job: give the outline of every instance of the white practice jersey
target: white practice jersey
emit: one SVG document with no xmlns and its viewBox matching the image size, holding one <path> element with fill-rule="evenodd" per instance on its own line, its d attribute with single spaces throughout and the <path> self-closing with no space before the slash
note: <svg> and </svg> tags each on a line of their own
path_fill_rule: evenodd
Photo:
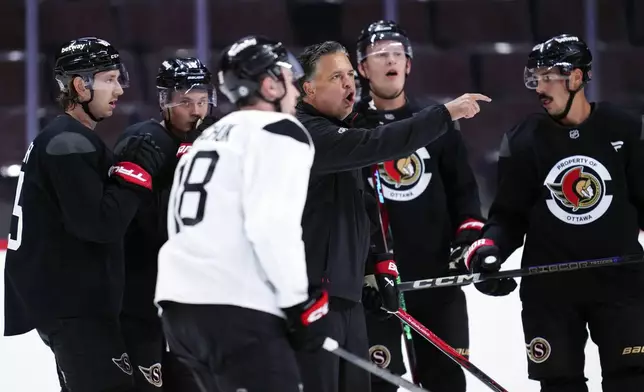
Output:
<svg viewBox="0 0 644 392">
<path fill-rule="evenodd" d="M 308 298 L 308 283 L 301 223 L 314 151 L 310 135 L 295 117 L 283 113 L 249 110 L 242 110 L 231 113 L 203 132 L 177 166 L 169 201 L 168 220 L 169 239 L 160 250 L 155 302 L 164 300 L 190 304 L 220 304 L 238 306 L 283 316 L 281 309 L 301 303 Z"/>
</svg>

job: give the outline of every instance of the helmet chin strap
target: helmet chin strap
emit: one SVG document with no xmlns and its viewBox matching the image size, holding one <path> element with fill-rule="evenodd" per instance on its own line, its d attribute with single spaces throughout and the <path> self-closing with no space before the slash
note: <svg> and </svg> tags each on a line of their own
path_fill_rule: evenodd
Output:
<svg viewBox="0 0 644 392">
<path fill-rule="evenodd" d="M 566 104 L 564 111 L 559 114 L 555 115 L 551 115 L 549 114 L 552 119 L 558 122 L 564 119 L 568 115 L 572 105 L 576 93 L 580 91 L 585 85 L 583 82 L 577 89 L 573 90 L 570 89 L 569 80 L 565 80 L 566 88 L 569 93 L 569 97 Z"/>
<path fill-rule="evenodd" d="M 279 97 L 272 101 L 269 100 L 263 96 L 259 90 L 257 90 L 256 95 L 262 100 L 274 106 L 276 112 L 282 112 L 281 101 L 286 97 L 287 93 L 287 89 L 286 82 L 280 77 L 279 79 L 283 85 L 284 89 L 284 93 Z"/>
<path fill-rule="evenodd" d="M 93 89 L 89 89 L 90 93 L 90 99 L 87 101 L 83 102 L 79 102 L 81 106 L 84 111 L 90 118 L 92 120 L 97 123 L 103 120 L 105 118 L 98 118 L 94 116 L 91 112 L 89 105 L 89 103 L 93 101 L 94 95 L 94 91 Z"/>
</svg>

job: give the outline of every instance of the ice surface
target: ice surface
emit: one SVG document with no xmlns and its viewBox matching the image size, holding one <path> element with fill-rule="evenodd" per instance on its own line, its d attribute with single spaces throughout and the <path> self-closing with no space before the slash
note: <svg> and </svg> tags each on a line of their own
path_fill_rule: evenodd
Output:
<svg viewBox="0 0 644 392">
<path fill-rule="evenodd" d="M 467 295 L 470 323 L 471 361 L 498 382 L 510 392 L 539 392 L 539 384 L 527 379 L 525 347 L 520 319 L 521 306 L 518 297 L 518 290 L 506 297 L 495 298 L 482 295 L 471 285 L 464 289 Z M 33 330 L 31 333 L 17 337 L 0 337 L 0 392 L 55 392 L 59 391 L 53 356 L 49 350 L 40 340 Z M 596 346 L 590 341 L 586 349 L 586 376 L 589 380 L 589 392 L 601 392 L 601 374 Z M 468 392 L 486 392 L 490 389 L 473 377 L 468 375 Z M 504 264 L 504 269 L 519 268 L 520 249 Z M 0 291 L 0 310 L 4 305 L 4 287 Z M 4 312 L 0 311 L 0 326 L 4 330 Z M 0 266 L 4 267 L 4 252 L 0 253 Z M 640 242 L 644 241 L 644 237 L 640 236 Z M 0 286 L 5 281 L 0 278 Z"/>
</svg>

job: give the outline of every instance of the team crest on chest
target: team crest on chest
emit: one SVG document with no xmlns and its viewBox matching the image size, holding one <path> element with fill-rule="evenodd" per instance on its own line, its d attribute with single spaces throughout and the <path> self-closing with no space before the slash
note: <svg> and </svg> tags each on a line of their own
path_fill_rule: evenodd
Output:
<svg viewBox="0 0 644 392">
<path fill-rule="evenodd" d="M 578 155 L 565 158 L 556 163 L 549 172 L 544 183 L 550 193 L 551 198 L 545 201 L 551 213 L 565 223 L 579 225 L 591 223 L 603 216 L 608 209 L 612 201 L 612 195 L 608 195 L 606 191 L 606 183 L 612 179 L 606 167 L 595 159 L 587 156 Z"/>
<path fill-rule="evenodd" d="M 430 156 L 428 152 L 425 148 L 421 148 L 408 157 L 384 162 L 379 164 L 379 170 L 382 183 L 384 197 L 390 200 L 401 201 L 406 201 L 413 200 L 425 191 L 431 180 L 432 173 L 430 172 L 429 163 Z"/>
</svg>

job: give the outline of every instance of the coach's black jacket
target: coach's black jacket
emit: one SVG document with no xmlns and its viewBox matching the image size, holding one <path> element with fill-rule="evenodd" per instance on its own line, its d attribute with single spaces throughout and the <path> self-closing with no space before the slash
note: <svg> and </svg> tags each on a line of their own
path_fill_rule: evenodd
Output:
<svg viewBox="0 0 644 392">
<path fill-rule="evenodd" d="M 356 302 L 360 301 L 363 280 L 370 242 L 370 221 L 366 210 L 364 182 L 360 168 L 386 160 L 405 156 L 419 148 L 427 145 L 445 133 L 452 121 L 445 105 L 436 105 L 418 112 L 414 117 L 371 129 L 351 128 L 351 124 L 358 114 L 352 114 L 344 121 L 325 116 L 309 104 L 299 103 L 296 116 L 310 132 L 316 150 L 302 222 L 309 280 L 311 285 L 322 284 L 332 297 L 339 297 Z"/>
</svg>

